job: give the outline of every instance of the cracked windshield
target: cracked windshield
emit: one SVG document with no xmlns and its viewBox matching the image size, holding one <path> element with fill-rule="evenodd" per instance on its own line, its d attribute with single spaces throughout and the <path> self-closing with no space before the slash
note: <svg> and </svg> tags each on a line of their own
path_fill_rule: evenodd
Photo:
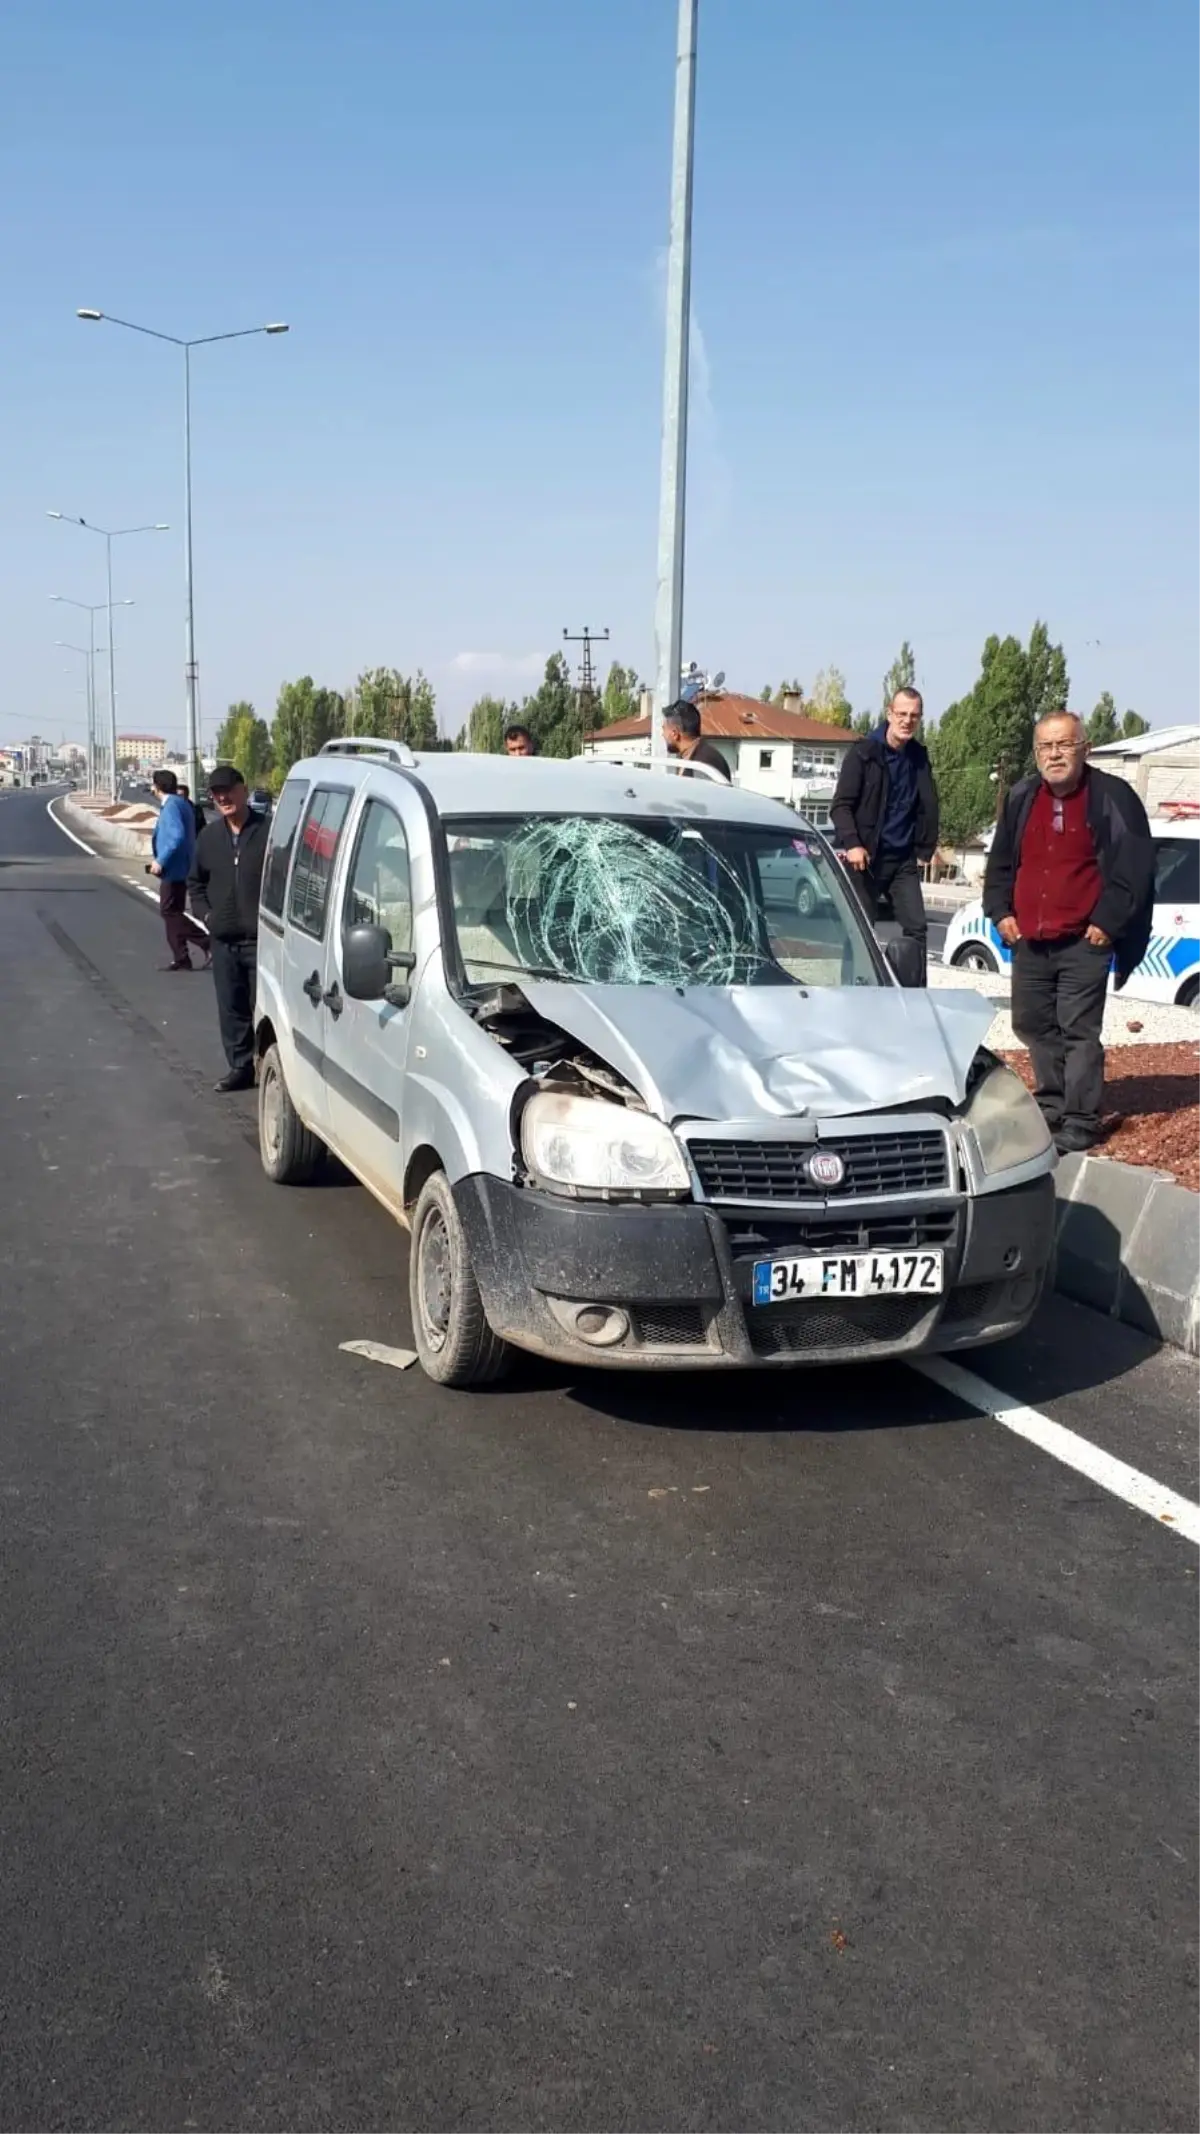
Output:
<svg viewBox="0 0 1200 2134">
<path fill-rule="evenodd" d="M 508 817 L 447 821 L 446 831 L 457 939 L 469 983 L 495 983 L 507 973 L 587 984 L 722 987 L 747 985 L 876 986 L 880 976 L 838 867 L 818 841 L 798 824 L 795 834 L 684 818 Z"/>
</svg>

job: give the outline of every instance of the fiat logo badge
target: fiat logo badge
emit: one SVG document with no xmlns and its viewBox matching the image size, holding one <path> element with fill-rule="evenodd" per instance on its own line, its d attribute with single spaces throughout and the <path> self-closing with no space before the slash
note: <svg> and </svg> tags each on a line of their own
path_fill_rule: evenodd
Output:
<svg viewBox="0 0 1200 2134">
<path fill-rule="evenodd" d="M 810 1180 L 813 1184 L 826 1187 L 837 1187 L 845 1178 L 845 1165 L 843 1159 L 833 1151 L 817 1151 L 807 1159 L 806 1169 Z"/>
</svg>

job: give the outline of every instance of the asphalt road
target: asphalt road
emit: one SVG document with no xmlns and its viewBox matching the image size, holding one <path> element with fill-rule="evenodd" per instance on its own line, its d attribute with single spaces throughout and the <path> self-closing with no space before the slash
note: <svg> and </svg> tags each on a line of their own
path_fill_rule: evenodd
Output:
<svg viewBox="0 0 1200 2134">
<path fill-rule="evenodd" d="M 0 1251 L 3 1728 L 0 2126 L 14 2128 L 1189 2129 L 1196 2125 L 1196 1552 L 1189 1543 L 903 1367 L 717 1383 L 566 1377 L 532 1364 L 492 1394 L 459 1397 L 339 1351 L 347 1338 L 407 1343 L 403 1239 L 367 1195 L 345 1181 L 302 1192 L 271 1188 L 258 1169 L 250 1102 L 211 1094 L 220 1063 L 209 979 L 161 976 L 162 929 L 136 872 L 92 861 L 48 822 L 43 794 L 0 795 L 0 1104 L 5 1136 Z M 1164 1482 L 1195 1495 L 1194 1371 L 1118 1327 L 1056 1301 L 1024 1340 L 980 1355 L 980 1372 Z"/>
</svg>

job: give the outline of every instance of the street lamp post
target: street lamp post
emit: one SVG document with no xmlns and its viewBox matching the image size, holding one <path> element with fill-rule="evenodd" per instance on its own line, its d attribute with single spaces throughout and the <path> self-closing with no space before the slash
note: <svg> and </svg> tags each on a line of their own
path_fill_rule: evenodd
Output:
<svg viewBox="0 0 1200 2134">
<path fill-rule="evenodd" d="M 191 423 L 190 394 L 190 355 L 193 348 L 264 334 L 272 336 L 289 332 L 287 323 L 275 322 L 240 330 L 185 339 L 114 317 L 94 308 L 78 308 L 76 315 L 83 321 L 111 323 L 182 349 L 184 361 L 184 478 L 185 652 L 185 684 L 187 723 L 187 749 L 189 776 L 193 792 L 201 790 L 201 775 L 198 722 L 198 667 L 195 650 L 192 526 Z"/>
<path fill-rule="evenodd" d="M 656 685 L 652 708 L 651 756 L 663 755 L 662 717 L 665 706 L 678 695 L 681 669 L 685 523 L 694 120 L 698 0 L 679 0 L 667 288 L 656 610 Z"/>
<path fill-rule="evenodd" d="M 170 530 L 165 522 L 120 529 L 104 529 L 78 516 L 51 511 L 46 514 L 53 519 L 94 531 L 104 538 L 106 546 L 106 566 L 108 635 L 110 735 L 111 756 L 110 779 L 113 800 L 118 797 L 117 750 L 117 722 L 112 585 L 112 543 L 114 539 L 136 534 Z"/>
<path fill-rule="evenodd" d="M 97 700 L 95 686 L 95 663 L 94 620 L 96 613 L 103 611 L 107 603 L 92 604 L 79 602 L 70 597 L 57 594 L 49 596 L 54 603 L 72 605 L 89 615 L 88 678 L 88 778 L 90 791 L 98 791 L 100 774 L 100 748 Z M 128 607 L 135 604 L 131 598 L 115 603 Z M 68 649 L 80 650 L 85 649 L 73 646 Z"/>
</svg>

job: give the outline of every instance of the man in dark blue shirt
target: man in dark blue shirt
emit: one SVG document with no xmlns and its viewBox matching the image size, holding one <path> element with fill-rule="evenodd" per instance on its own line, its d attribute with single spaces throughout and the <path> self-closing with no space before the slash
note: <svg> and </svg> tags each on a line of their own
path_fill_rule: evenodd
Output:
<svg viewBox="0 0 1200 2134">
<path fill-rule="evenodd" d="M 841 855 L 871 921 L 877 920 L 884 902 L 889 905 L 905 936 L 917 941 L 924 966 L 927 924 L 918 864 L 931 858 L 937 846 L 939 819 L 937 796 L 926 751 L 918 739 L 924 704 L 919 692 L 909 687 L 896 693 L 878 730 L 846 750 L 830 810 Z"/>
</svg>

